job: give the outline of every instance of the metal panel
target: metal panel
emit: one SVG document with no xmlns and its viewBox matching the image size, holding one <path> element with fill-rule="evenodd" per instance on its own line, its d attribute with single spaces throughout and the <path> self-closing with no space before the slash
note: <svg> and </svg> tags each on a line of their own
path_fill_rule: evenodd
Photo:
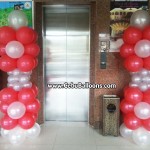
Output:
<svg viewBox="0 0 150 150">
<path fill-rule="evenodd" d="M 85 7 L 81 6 L 54 6 L 52 7 L 44 7 L 44 38 L 43 38 L 45 45 L 44 51 L 45 55 L 45 67 L 46 83 L 58 83 L 58 84 L 66 82 L 72 82 L 76 83 L 81 82 L 89 82 L 89 53 L 90 55 L 89 48 L 89 9 L 86 5 Z M 47 89 L 46 94 L 46 120 L 54 120 L 75 121 L 88 121 L 89 97 L 89 89 Z"/>
</svg>

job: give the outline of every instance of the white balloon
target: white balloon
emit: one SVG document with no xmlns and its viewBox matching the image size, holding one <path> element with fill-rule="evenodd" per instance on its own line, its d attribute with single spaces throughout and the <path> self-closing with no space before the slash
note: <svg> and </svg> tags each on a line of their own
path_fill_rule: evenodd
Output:
<svg viewBox="0 0 150 150">
<path fill-rule="evenodd" d="M 22 83 L 26 83 L 30 80 L 30 76 L 28 75 L 23 74 L 19 76 L 19 82 Z"/>
<path fill-rule="evenodd" d="M 138 84 L 134 83 L 130 82 L 132 83 L 129 83 L 129 86 L 132 87 L 138 87 Z"/>
<path fill-rule="evenodd" d="M 23 84 L 22 87 L 25 88 L 31 88 L 32 86 L 32 82 L 29 81 L 29 82 Z"/>
<path fill-rule="evenodd" d="M 137 42 L 134 48 L 134 50 L 137 56 L 142 57 L 140 58 L 145 58 L 149 56 L 150 56 L 150 41 L 148 40 L 141 40 Z"/>
<path fill-rule="evenodd" d="M 132 138 L 132 132 L 134 131 L 126 127 L 124 123 L 120 126 L 120 132 L 121 136 L 125 138 L 130 139 Z"/>
<path fill-rule="evenodd" d="M 14 72 L 10 71 L 6 73 L 9 75 L 12 75 L 13 73 Z"/>
<path fill-rule="evenodd" d="M 149 145 L 150 143 L 150 132 L 145 129 L 142 127 L 138 128 L 138 129 L 133 131 L 132 138 L 133 136 L 133 141 L 138 145 Z"/>
<path fill-rule="evenodd" d="M 41 129 L 39 124 L 37 123 L 35 123 L 33 127 L 27 130 L 26 135 L 28 138 L 35 138 L 39 136 Z"/>
<path fill-rule="evenodd" d="M 148 86 L 146 82 L 142 82 L 138 84 L 138 86 L 141 91 L 144 91 L 148 90 Z"/>
<path fill-rule="evenodd" d="M 150 83 L 150 75 L 148 75 L 142 78 L 143 83 L 144 82 L 148 84 Z"/>
<path fill-rule="evenodd" d="M 9 75 L 7 79 L 8 83 L 14 83 L 19 81 L 19 76 L 15 75 Z"/>
<path fill-rule="evenodd" d="M 150 88 L 150 84 L 147 84 L 148 88 L 149 90 Z"/>
<path fill-rule="evenodd" d="M 13 89 L 13 83 L 7 83 L 7 87 L 12 87 Z"/>
<path fill-rule="evenodd" d="M 137 74 L 133 74 L 131 78 L 131 80 L 132 82 L 137 84 L 141 82 L 141 76 Z"/>
<path fill-rule="evenodd" d="M 30 75 L 32 74 L 32 71 L 28 71 L 30 72 L 21 72 L 21 74 Z"/>
<path fill-rule="evenodd" d="M 11 144 L 15 144 L 16 145 L 21 144 L 25 141 L 26 137 L 26 131 L 20 127 L 18 126 L 14 128 L 15 129 L 10 130 L 8 138 Z"/>
<path fill-rule="evenodd" d="M 8 22 L 9 26 L 13 27 L 13 28 L 17 29 L 23 26 L 27 26 L 28 25 L 28 21 L 27 17 L 23 11 L 19 10 L 15 10 L 11 12 L 8 17 Z"/>
<path fill-rule="evenodd" d="M 16 75 L 20 75 L 20 70 L 18 69 L 16 69 L 12 71 L 12 74 L 16 76 Z"/>
<path fill-rule="evenodd" d="M 4 138 L 8 138 L 10 130 L 6 130 L 2 128 L 1 129 L 1 136 Z"/>
<path fill-rule="evenodd" d="M 24 53 L 24 46 L 22 45 L 23 44 L 17 41 L 10 41 L 6 46 L 6 53 L 9 57 L 14 58 L 20 58 Z"/>
<path fill-rule="evenodd" d="M 16 91 L 20 91 L 22 88 L 22 84 L 18 82 L 14 82 L 16 83 L 13 83 L 13 89 Z"/>
<path fill-rule="evenodd" d="M 132 15 L 130 19 L 130 25 L 138 28 L 142 29 L 149 25 L 150 23 L 150 17 L 148 11 L 144 10 L 139 10 L 135 11 Z"/>
<path fill-rule="evenodd" d="M 141 119 L 146 119 L 150 118 L 150 105 L 148 103 L 144 102 L 139 102 L 139 103 L 135 105 L 134 110 L 136 116 Z"/>
<path fill-rule="evenodd" d="M 13 119 L 19 119 L 20 118 L 25 114 L 26 108 L 24 104 L 18 101 L 19 102 L 14 102 L 9 105 L 7 109 L 8 116 Z"/>
<path fill-rule="evenodd" d="M 139 72 L 140 75 L 144 76 L 149 75 L 149 71 L 146 69 L 141 69 Z"/>
</svg>

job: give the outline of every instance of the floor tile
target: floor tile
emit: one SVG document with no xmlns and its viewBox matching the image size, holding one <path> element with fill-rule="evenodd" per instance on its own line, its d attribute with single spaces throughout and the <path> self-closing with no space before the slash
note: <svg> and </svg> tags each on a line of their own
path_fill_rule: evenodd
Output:
<svg viewBox="0 0 150 150">
<path fill-rule="evenodd" d="M 125 139 L 121 137 L 102 136 L 100 134 L 100 136 L 96 138 L 96 145 L 100 145 L 109 146 L 107 145 L 112 146 L 120 146 L 120 145 L 124 146 L 128 145 L 126 146 L 132 146 L 136 145 L 132 142 Z"/>
<path fill-rule="evenodd" d="M 80 145 L 82 146 L 74 145 L 64 145 L 66 146 L 62 145 L 58 145 L 54 146 L 54 149 L 52 150 L 96 150 L 96 146 L 88 146 Z"/>
<path fill-rule="evenodd" d="M 8 142 L 8 140 L 7 139 L 0 136 L 0 144 L 7 144 Z"/>
<path fill-rule="evenodd" d="M 4 144 L 2 145 L 0 145 L 0 150 L 53 150 L 53 146 L 51 145 L 23 145 L 25 144 L 20 145 L 16 145 L 6 144 L 8 145 Z"/>
<path fill-rule="evenodd" d="M 97 146 L 97 150 L 121 150 L 120 147 L 114 146 Z"/>
<path fill-rule="evenodd" d="M 133 146 L 136 145 L 132 142 L 123 138 L 120 136 L 117 137 L 108 135 L 109 136 L 103 136 L 101 131 L 95 130 L 94 132 L 94 136 L 96 141 L 96 145 L 109 146 L 121 146 L 119 145 L 126 146 Z"/>
<path fill-rule="evenodd" d="M 93 130 L 89 129 L 90 128 L 74 127 L 65 127 L 60 129 L 59 130 L 59 131 L 57 135 L 55 144 L 58 145 L 72 145 L 70 144 L 74 145 L 72 144 L 76 145 L 74 144 L 81 145 L 86 145 L 84 144 L 91 145 L 95 145 L 95 139 L 93 135 Z"/>
<path fill-rule="evenodd" d="M 103 136 L 101 130 L 98 130 L 94 129 L 86 123 L 85 122 L 79 123 L 81 122 L 46 122 L 45 124 L 41 125 L 41 132 L 40 136 L 34 139 L 26 139 L 24 143 L 21 145 L 11 145 L 8 140 L 3 139 L 5 138 L 0 137 L 0 150 L 111 150 L 149 150 L 149 146 L 139 146 L 134 143 L 125 139 L 120 136 L 119 137 L 109 136 Z"/>
<path fill-rule="evenodd" d="M 58 128 L 54 126 L 50 127 L 45 126 L 41 126 L 41 132 L 39 136 L 40 137 L 38 137 L 34 139 L 30 138 L 32 139 L 28 138 L 25 142 L 27 144 L 31 144 L 29 145 L 36 144 L 41 145 L 39 144 L 44 145 L 44 144 L 47 145 L 53 145 L 55 141 L 58 130 Z"/>
<path fill-rule="evenodd" d="M 86 128 L 89 127 L 87 123 L 88 122 L 67 122 L 67 126 L 70 127 L 82 127 Z"/>
<path fill-rule="evenodd" d="M 42 125 L 49 127 L 55 127 L 59 128 L 63 126 L 67 126 L 67 122 L 59 121 L 47 121 Z"/>
<path fill-rule="evenodd" d="M 134 146 L 121 146 L 123 147 L 119 146 L 121 150 L 149 150 L 150 149 L 149 146 L 140 146 L 135 144 Z"/>
</svg>

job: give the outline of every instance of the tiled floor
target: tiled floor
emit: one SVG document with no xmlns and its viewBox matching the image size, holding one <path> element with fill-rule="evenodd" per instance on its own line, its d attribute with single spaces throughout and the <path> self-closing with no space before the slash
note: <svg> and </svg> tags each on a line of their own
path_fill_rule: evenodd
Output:
<svg viewBox="0 0 150 150">
<path fill-rule="evenodd" d="M 33 140 L 34 139 L 31 140 L 27 139 L 24 144 L 18 146 L 14 146 L 10 144 L 5 140 L 0 137 L 0 150 L 149 150 L 148 146 L 146 147 L 142 147 L 138 146 L 132 142 L 125 139 L 121 137 L 103 136 L 99 133 L 99 131 L 92 128 L 86 123 L 74 123 L 54 122 L 46 122 L 45 124 L 41 125 L 42 131 L 41 129 L 41 133 L 39 137 Z"/>
</svg>

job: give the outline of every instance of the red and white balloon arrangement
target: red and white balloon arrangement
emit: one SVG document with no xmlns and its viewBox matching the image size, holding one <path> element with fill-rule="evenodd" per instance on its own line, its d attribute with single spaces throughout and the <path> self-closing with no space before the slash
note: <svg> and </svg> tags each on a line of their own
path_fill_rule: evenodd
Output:
<svg viewBox="0 0 150 150">
<path fill-rule="evenodd" d="M 10 143 L 15 144 L 19 144 L 23 142 L 27 138 L 25 137 L 32 138 L 37 137 L 40 133 L 40 126 L 36 121 L 40 107 L 40 103 L 37 98 L 38 90 L 36 86 L 30 81 L 30 75 L 32 74 L 32 70 L 37 66 L 37 57 L 39 53 L 40 49 L 36 42 L 37 40 L 37 34 L 34 29 L 27 27 L 28 23 L 28 20 L 25 14 L 20 10 L 14 10 L 9 14 L 8 18 L 8 22 L 9 26 L 0 27 L 0 69 L 8 74 L 8 80 L 7 88 L 2 89 L 0 92 L 0 111 L 4 114 L 0 121 L 1 133 L 2 137 L 9 139 Z"/>
<path fill-rule="evenodd" d="M 121 46 L 120 51 L 120 55 L 125 59 L 124 63 L 124 67 L 130 72 L 131 72 L 131 81 L 129 84 L 129 86 L 124 89 L 124 99 L 121 101 L 120 108 L 123 113 L 124 120 L 123 118 L 124 123 L 120 126 L 120 132 L 123 137 L 128 139 L 132 139 L 136 144 L 141 145 L 146 145 L 150 144 L 150 17 L 147 11 L 141 10 L 137 10 L 131 17 L 130 24 L 131 24 L 125 31 L 123 35 L 124 44 Z"/>
</svg>

